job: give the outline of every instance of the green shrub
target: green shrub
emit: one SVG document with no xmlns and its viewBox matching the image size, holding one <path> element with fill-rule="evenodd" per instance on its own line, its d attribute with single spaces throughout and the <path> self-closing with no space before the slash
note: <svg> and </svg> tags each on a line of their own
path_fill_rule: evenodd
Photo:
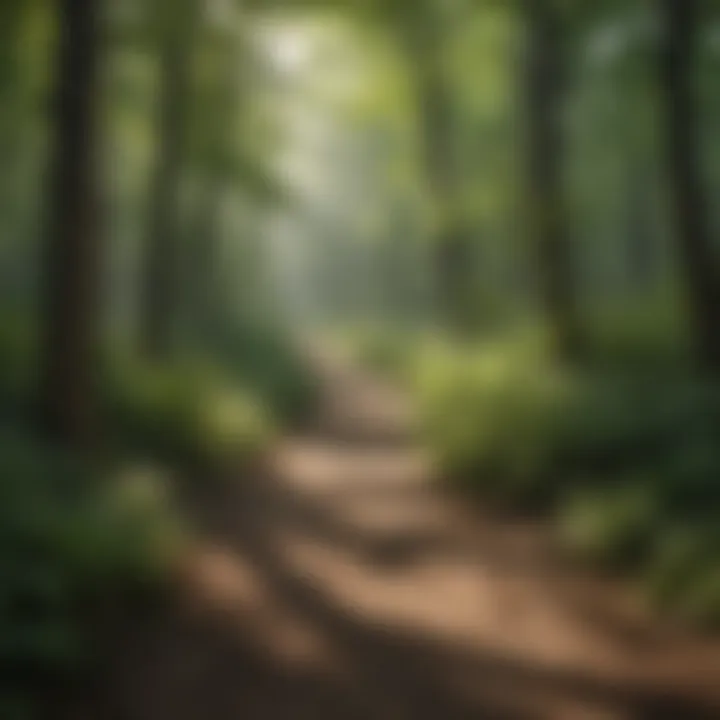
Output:
<svg viewBox="0 0 720 720">
<path fill-rule="evenodd" d="M 319 393 L 316 376 L 289 336 L 287 330 L 270 325 L 245 322 L 224 329 L 208 338 L 203 350 L 214 358 L 232 380 L 244 387 L 251 388 L 255 396 L 261 399 L 280 425 L 296 425 L 305 421 L 314 408 Z"/>
<path fill-rule="evenodd" d="M 685 524 L 666 527 L 658 537 L 656 552 L 646 572 L 647 588 L 652 598 L 661 606 L 690 621 L 716 626 L 720 625 L 720 532 L 715 522 Z"/>
<path fill-rule="evenodd" d="M 267 411 L 255 398 L 238 390 L 229 392 L 221 391 L 206 394 L 201 401 L 195 430 L 198 452 L 207 459 L 220 458 L 249 461 L 257 457 L 268 445 L 273 435 L 273 426 Z"/>
<path fill-rule="evenodd" d="M 418 368 L 417 381 L 420 411 L 425 436 L 445 473 L 520 503 L 532 500 L 553 482 L 552 474 L 563 447 L 568 417 L 577 404 L 578 390 L 575 380 L 549 364 L 541 349 L 532 345 L 509 348 L 489 345 L 480 350 L 448 351 L 440 347 L 427 353 Z"/>
<path fill-rule="evenodd" d="M 117 366 L 107 385 L 110 424 L 119 434 L 122 441 L 133 450 L 164 459 L 209 463 L 218 462 L 230 457 L 239 463 L 252 461 L 265 448 L 272 435 L 273 422 L 268 411 L 256 396 L 238 387 L 214 366 L 184 361 L 160 366 L 126 362 Z"/>
<path fill-rule="evenodd" d="M 179 550 L 182 532 L 171 504 L 157 476 L 151 473 L 124 473 L 101 477 L 62 452 L 37 442 L 16 431 L 0 430 L 0 665 L 4 668 L 0 687 L 0 708 L 20 711 L 41 695 L 36 684 L 25 687 L 22 683 L 74 674 L 89 657 L 84 611 L 94 609 L 101 600 L 142 588 L 145 592 L 161 587 Z"/>
<path fill-rule="evenodd" d="M 422 339 L 408 332 L 370 329 L 359 333 L 354 337 L 350 339 L 352 353 L 362 365 L 372 370 L 396 379 L 405 379 L 412 367 L 413 357 L 422 343 Z"/>
<path fill-rule="evenodd" d="M 425 352 L 419 364 L 416 386 L 426 438 L 448 473 L 465 476 L 474 482 L 486 481 L 520 491 L 539 483 L 553 495 L 572 475 L 599 475 L 605 470 L 647 469 L 648 461 L 662 454 L 660 466 L 687 463 L 692 455 L 700 465 L 715 461 L 702 455 L 717 445 L 717 431 L 720 426 L 720 394 L 715 386 L 681 377 L 661 382 L 629 374 L 570 371 L 553 362 L 538 339 L 521 339 L 460 350 L 442 346 Z"/>
<path fill-rule="evenodd" d="M 720 514 L 720 386 L 679 373 L 662 375 L 586 367 L 572 372 L 552 361 L 539 338 L 529 336 L 467 348 L 452 347 L 440 342 L 424 348 L 417 363 L 416 387 L 424 436 L 443 474 L 490 501 L 513 509 L 545 512 L 557 517 L 560 536 L 567 546 L 598 563 L 619 570 L 647 573 L 649 593 L 684 617 L 710 624 L 720 617 L 720 545 L 717 532 L 708 530 Z"/>
<path fill-rule="evenodd" d="M 663 466 L 657 470 L 659 487 L 664 493 L 667 505 L 675 516 L 695 519 L 702 522 L 716 520 L 720 511 L 720 440 L 712 420 L 706 419 L 705 423 L 696 428 L 686 426 L 678 428 L 677 432 L 680 437 L 657 457 Z"/>
<path fill-rule="evenodd" d="M 23 318 L 4 315 L 0 317 L 0 405 L 6 413 L 24 412 L 31 404 L 33 400 L 36 372 L 35 352 L 37 343 L 34 324 Z"/>
<path fill-rule="evenodd" d="M 566 546 L 583 556 L 613 569 L 632 569 L 644 563 L 652 550 L 656 534 L 662 526 L 662 512 L 661 503 L 652 485 L 645 481 L 626 477 L 626 481 L 611 487 L 590 487 L 576 490 L 560 504 L 558 523 L 560 535 Z"/>
<path fill-rule="evenodd" d="M 676 283 L 670 282 L 641 297 L 635 295 L 618 299 L 594 312 L 588 322 L 590 347 L 589 357 L 597 366 L 621 368 L 625 372 L 629 367 L 642 373 L 662 374 L 675 373 L 680 369 L 688 367 L 690 358 L 686 314 L 681 292 Z"/>
<path fill-rule="evenodd" d="M 201 349 L 179 351 L 167 360 L 156 363 L 144 361 L 125 347 L 106 346 L 103 359 L 102 399 L 111 421 L 110 431 L 116 427 L 140 449 L 158 450 L 167 455 L 190 448 L 197 433 L 198 416 L 209 412 L 198 408 L 201 399 L 228 393 L 235 395 L 235 407 L 242 402 L 264 407 L 263 414 L 255 409 L 254 416 L 259 420 L 261 413 L 266 424 L 293 425 L 303 422 L 314 409 L 318 395 L 317 378 L 292 341 L 280 329 L 264 324 L 244 323 L 215 332 Z M 27 317 L 0 315 L 0 409 L 11 421 L 33 409 L 37 389 L 37 325 Z M 258 436 L 253 429 L 249 435 Z"/>
</svg>

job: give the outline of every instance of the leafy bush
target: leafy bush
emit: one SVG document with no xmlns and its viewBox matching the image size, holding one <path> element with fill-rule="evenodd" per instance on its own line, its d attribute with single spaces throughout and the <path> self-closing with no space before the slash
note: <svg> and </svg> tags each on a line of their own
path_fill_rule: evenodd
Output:
<svg viewBox="0 0 720 720">
<path fill-rule="evenodd" d="M 237 390 L 230 392 L 216 391 L 206 395 L 200 404 L 196 428 L 197 448 L 207 458 L 231 458 L 237 460 L 251 460 L 266 448 L 273 433 L 272 424 L 268 413 L 259 402 L 248 394 Z"/>
<path fill-rule="evenodd" d="M 557 517 L 560 536 L 574 551 L 613 569 L 647 574 L 650 593 L 685 617 L 709 623 L 720 620 L 720 541 L 713 527 L 720 512 L 720 387 L 679 373 L 662 376 L 586 368 L 572 372 L 552 361 L 537 338 L 527 338 L 460 349 L 441 344 L 423 352 L 415 378 L 424 434 L 444 474 L 491 501 L 516 509 L 548 512 Z"/>
<path fill-rule="evenodd" d="M 362 364 L 370 369 L 398 379 L 405 378 L 412 365 L 413 356 L 422 342 L 421 338 L 408 332 L 367 329 L 350 338 L 349 343 L 353 354 Z"/>
<path fill-rule="evenodd" d="M 292 343 L 275 327 L 245 324 L 215 334 L 201 352 L 185 351 L 157 364 L 143 361 L 123 347 L 109 346 L 105 348 L 102 399 L 109 421 L 108 432 L 120 432 L 120 440 L 136 450 L 175 459 L 206 457 L 219 449 L 215 438 L 211 437 L 213 426 L 226 438 L 220 444 L 230 451 L 229 436 L 234 435 L 238 457 L 251 455 L 268 441 L 272 427 L 301 423 L 314 408 L 318 390 L 315 375 Z M 25 317 L 4 316 L 0 316 L 0 406 L 6 418 L 12 421 L 32 410 L 37 386 L 37 342 L 35 325 Z"/>
<path fill-rule="evenodd" d="M 652 485 L 630 478 L 627 483 L 621 483 L 611 487 L 592 487 L 576 490 L 560 504 L 559 517 L 560 536 L 568 547 L 606 566 L 617 569 L 631 569 L 645 561 L 651 551 L 656 534 L 662 526 L 662 512 L 659 499 Z"/>
<path fill-rule="evenodd" d="M 233 384 L 216 368 L 207 364 L 180 362 L 170 365 L 155 366 L 136 362 L 126 362 L 117 366 L 107 385 L 110 423 L 119 433 L 121 439 L 134 450 L 163 458 L 208 463 L 218 462 L 230 456 L 239 463 L 252 461 L 265 447 L 272 434 L 273 421 L 258 398 Z"/>
<path fill-rule="evenodd" d="M 34 361 L 36 342 L 34 325 L 23 318 L 4 315 L 0 317 L 0 403 L 5 413 L 13 413 L 24 412 L 32 402 L 33 390 L 35 382 L 36 368 Z"/>
<path fill-rule="evenodd" d="M 251 388 L 256 397 L 260 398 L 281 425 L 294 425 L 303 422 L 314 408 L 318 393 L 316 377 L 286 331 L 268 324 L 244 322 L 215 333 L 208 338 L 204 350 L 213 355 L 229 377 L 244 387 Z"/>
<path fill-rule="evenodd" d="M 521 491 L 538 481 L 547 490 L 555 490 L 560 476 L 595 474 L 608 469 L 620 471 L 646 464 L 656 455 L 664 454 L 661 465 L 677 466 L 676 472 L 689 471 L 688 462 L 704 477 L 720 458 L 712 452 L 720 423 L 720 390 L 715 386 L 681 377 L 660 382 L 630 375 L 573 372 L 552 362 L 540 343 L 526 340 L 492 344 L 459 351 L 442 347 L 424 354 L 417 377 L 417 388 L 427 439 L 448 471 L 478 482 L 498 483 Z"/>
<path fill-rule="evenodd" d="M 646 571 L 646 580 L 649 593 L 659 605 L 692 622 L 720 628 L 720 535 L 716 523 L 692 524 L 685 523 L 679 526 L 665 528 L 663 533 L 659 535 L 656 551 Z"/>
<path fill-rule="evenodd" d="M 590 359 L 598 366 L 619 368 L 625 371 L 630 368 L 643 373 L 666 374 L 688 366 L 690 357 L 689 349 L 690 345 L 682 293 L 675 282 L 668 282 L 642 297 L 635 296 L 618 299 L 593 313 L 589 323 Z"/>
<path fill-rule="evenodd" d="M 89 658 L 84 611 L 98 606 L 102 600 L 142 588 L 146 592 L 163 585 L 181 543 L 182 531 L 160 480 L 154 473 L 120 473 L 103 478 L 64 454 L 17 432 L 4 429 L 0 431 L 0 662 L 4 674 L 0 686 L 0 711 L 28 711 L 38 693 L 36 682 L 74 673 Z"/>
<path fill-rule="evenodd" d="M 578 390 L 574 379 L 550 366 L 539 347 L 528 344 L 511 350 L 499 345 L 488 345 L 480 350 L 449 351 L 440 347 L 427 353 L 417 372 L 417 387 L 425 437 L 446 473 L 510 500 L 522 501 L 536 499 L 539 490 L 547 490 L 552 482 L 552 474 L 568 433 L 568 419 L 578 400 Z"/>
</svg>

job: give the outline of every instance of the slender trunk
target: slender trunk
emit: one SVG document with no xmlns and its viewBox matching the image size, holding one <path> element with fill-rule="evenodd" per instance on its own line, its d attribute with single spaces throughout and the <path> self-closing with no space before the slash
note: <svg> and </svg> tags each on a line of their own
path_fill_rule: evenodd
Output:
<svg viewBox="0 0 720 720">
<path fill-rule="evenodd" d="M 157 359 L 167 354 L 171 347 L 177 302 L 179 250 L 179 201 L 189 87 L 190 41 L 190 29 L 184 16 L 168 33 L 161 50 L 160 65 L 160 93 L 157 122 L 155 169 L 149 194 L 150 206 L 144 265 L 143 270 L 140 327 L 140 345 L 146 356 Z M 178 13 L 187 13 L 186 3 L 181 3 Z"/>
<path fill-rule="evenodd" d="M 0 158 L 3 162 L 3 171 L 6 158 L 15 148 L 18 114 L 19 107 L 21 103 L 21 93 L 22 73 L 20 67 L 20 40 L 23 28 L 23 9 L 19 0 L 6 0 L 0 6 Z"/>
<path fill-rule="evenodd" d="M 527 27 L 526 109 L 527 119 L 527 188 L 529 204 L 529 231 L 535 251 L 539 277 L 541 298 L 559 356 L 568 359 L 576 357 L 582 352 L 582 337 L 577 305 L 576 290 L 563 183 L 564 145 L 562 114 L 565 95 L 565 56 L 560 22 L 551 0 L 527 0 L 525 4 Z"/>
<path fill-rule="evenodd" d="M 27 291 L 25 273 L 18 271 L 25 257 L 18 258 L 18 242 L 10 241 L 13 236 L 18 239 L 24 235 L 21 223 L 24 215 L 22 205 L 27 193 L 18 187 L 17 178 L 28 155 L 26 102 L 23 96 L 23 69 L 21 65 L 21 42 L 23 34 L 23 10 L 21 0 L 5 0 L 0 6 L 0 216 L 2 220 L 0 227 L 2 246 L 0 250 L 0 300 L 4 303 L 14 303 Z"/>
<path fill-rule="evenodd" d="M 655 246 L 652 223 L 652 187 L 650 183 L 651 177 L 647 168 L 647 163 L 639 157 L 628 170 L 627 210 L 627 280 L 632 291 L 641 293 L 651 287 L 656 279 L 657 257 L 658 250 Z"/>
<path fill-rule="evenodd" d="M 460 191 L 455 160 L 452 104 L 448 88 L 438 73 L 431 71 L 426 78 L 422 91 L 427 172 L 439 215 L 435 252 L 435 261 L 440 310 L 450 329 L 461 335 L 466 331 L 468 269 L 470 260 L 467 234 L 458 215 L 458 196 Z"/>
<path fill-rule="evenodd" d="M 89 441 L 96 422 L 95 374 L 98 358 L 98 323 L 100 236 L 98 223 L 97 132 L 97 87 L 99 60 L 99 3 L 95 0 L 57 0 L 60 36 L 57 63 L 58 73 L 54 122 L 53 157 L 49 175 L 50 191 L 46 244 L 44 300 L 41 341 L 39 406 L 41 429 L 54 440 L 82 447 Z"/>
<path fill-rule="evenodd" d="M 222 294 L 221 252 L 222 248 L 221 207 L 221 188 L 210 182 L 198 204 L 190 245 L 191 251 L 188 256 L 191 260 L 191 265 L 187 267 L 184 282 L 191 290 L 188 294 L 192 301 L 193 307 L 189 308 L 193 333 L 200 341 L 212 339 L 213 335 L 222 323 Z"/>
<path fill-rule="evenodd" d="M 466 234 L 458 216 L 458 197 L 459 191 L 454 139 L 455 133 L 452 103 L 450 91 L 442 71 L 440 42 L 444 31 L 439 20 L 428 14 L 412 33 L 406 35 L 405 40 L 411 62 L 417 71 L 417 94 L 422 123 L 425 168 L 429 184 L 437 210 L 437 231 L 435 239 L 434 268 L 437 285 L 437 296 L 441 317 L 454 332 L 461 333 L 465 331 L 467 275 L 469 257 Z"/>
<path fill-rule="evenodd" d="M 676 240 L 687 290 L 697 361 L 705 370 L 720 372 L 720 278 L 717 258 L 712 245 L 708 210 L 702 188 L 698 122 L 698 100 L 693 87 L 693 62 L 697 49 L 699 22 L 699 3 L 695 0 L 658 0 L 664 27 L 660 63 L 660 75 L 664 108 L 668 175 L 674 215 Z"/>
</svg>

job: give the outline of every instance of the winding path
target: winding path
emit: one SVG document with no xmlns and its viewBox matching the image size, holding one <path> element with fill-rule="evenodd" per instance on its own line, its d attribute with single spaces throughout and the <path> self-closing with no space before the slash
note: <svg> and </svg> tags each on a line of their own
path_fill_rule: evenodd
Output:
<svg viewBox="0 0 720 720">
<path fill-rule="evenodd" d="M 441 493 L 432 483 L 429 462 L 409 438 L 407 410 L 393 392 L 341 362 L 319 357 L 317 364 L 324 379 L 325 399 L 316 431 L 282 443 L 267 473 L 229 485 L 192 506 L 202 537 L 188 562 L 175 607 L 163 621 L 123 639 L 122 671 L 114 674 L 112 718 L 130 720 L 442 720 L 494 718 L 512 720 L 635 720 L 720 718 L 720 643 L 700 640 L 651 621 L 626 593 L 563 562 L 540 527 L 492 519 Z"/>
</svg>

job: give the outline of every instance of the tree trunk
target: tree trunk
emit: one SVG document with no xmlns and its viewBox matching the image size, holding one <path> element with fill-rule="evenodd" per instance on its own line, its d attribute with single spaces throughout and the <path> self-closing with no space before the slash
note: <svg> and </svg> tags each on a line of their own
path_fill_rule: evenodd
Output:
<svg viewBox="0 0 720 720">
<path fill-rule="evenodd" d="M 676 241 L 685 281 L 693 331 L 696 359 L 703 369 L 720 372 L 720 280 L 716 256 L 712 246 L 708 210 L 702 189 L 698 121 L 699 104 L 693 86 L 693 62 L 697 49 L 699 13 L 697 0 L 659 0 L 663 29 L 660 64 L 660 74 L 664 107 L 668 177 L 674 216 Z"/>
<path fill-rule="evenodd" d="M 578 313 L 573 261 L 570 243 L 563 181 L 564 147 L 562 116 L 565 93 L 565 54 L 563 47 L 562 27 L 552 0 L 525 0 L 525 16 L 527 24 L 526 93 L 527 145 L 527 187 L 529 206 L 529 232 L 535 252 L 540 284 L 541 301 L 552 332 L 557 352 L 562 358 L 571 359 L 582 353 L 582 337 Z"/>
<path fill-rule="evenodd" d="M 18 110 L 21 103 L 21 74 L 19 54 L 23 28 L 23 11 L 21 2 L 17 0 L 5 0 L 0 6 L 0 158 L 4 163 L 6 158 L 14 148 L 15 135 Z"/>
<path fill-rule="evenodd" d="M 200 341 L 208 341 L 217 337 L 216 332 L 222 324 L 223 316 L 222 258 L 221 195 L 221 186 L 210 181 L 199 199 L 193 223 L 193 235 L 190 239 L 187 256 L 188 262 L 184 276 L 184 284 L 190 290 L 187 294 L 192 306 L 188 310 L 192 334 Z"/>
<path fill-rule="evenodd" d="M 455 130 L 451 95 L 442 69 L 440 44 L 446 31 L 442 19 L 426 7 L 418 11 L 424 13 L 422 19 L 405 32 L 404 40 L 410 61 L 417 74 L 416 92 L 422 123 L 425 168 L 429 186 L 437 211 L 437 227 L 435 239 L 434 268 L 437 297 L 441 319 L 447 323 L 448 328 L 459 334 L 466 332 L 468 266 L 469 254 L 467 245 L 468 235 L 458 215 L 459 186 L 454 143 Z"/>
<path fill-rule="evenodd" d="M 53 157 L 49 176 L 50 190 L 46 244 L 44 299 L 41 338 L 39 409 L 41 428 L 52 440 L 83 447 L 89 440 L 96 423 L 96 400 L 95 379 L 98 360 L 98 325 L 100 237 L 98 222 L 97 129 L 97 86 L 100 50 L 99 39 L 99 3 L 95 0 L 57 0 L 60 37 L 54 122 Z"/>
<path fill-rule="evenodd" d="M 442 318 L 447 322 L 449 329 L 460 335 L 467 331 L 466 321 L 467 311 L 470 252 L 468 245 L 468 234 L 460 221 L 458 198 L 460 191 L 455 160 L 455 150 L 452 105 L 448 89 L 437 70 L 431 69 L 424 80 L 424 86 L 421 90 L 424 121 L 426 164 L 429 181 L 438 210 L 438 228 L 435 240 L 435 271 L 437 279 L 438 299 Z"/>
<path fill-rule="evenodd" d="M 627 210 L 627 282 L 632 293 L 641 294 L 654 286 L 657 279 L 658 254 L 659 252 L 654 235 L 652 208 L 653 199 L 652 176 L 647 167 L 647 162 L 642 158 L 638 158 L 628 167 Z"/>
<path fill-rule="evenodd" d="M 177 24 L 166 30 L 160 60 L 160 93 L 157 122 L 155 168 L 149 194 L 150 206 L 141 292 L 140 347 L 147 357 L 157 359 L 167 355 L 171 348 L 177 306 L 178 276 L 180 259 L 179 238 L 179 221 L 180 189 L 189 87 L 192 18 L 188 17 L 189 7 L 186 1 L 175 10 L 178 14 Z"/>
</svg>

